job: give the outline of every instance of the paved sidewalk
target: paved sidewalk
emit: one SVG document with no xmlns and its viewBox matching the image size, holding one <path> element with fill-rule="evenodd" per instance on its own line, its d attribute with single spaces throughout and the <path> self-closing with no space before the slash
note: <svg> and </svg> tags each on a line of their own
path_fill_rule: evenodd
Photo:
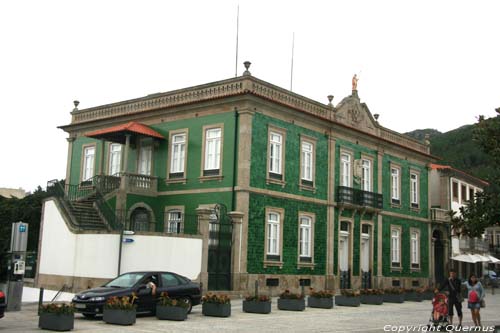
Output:
<svg viewBox="0 0 500 333">
<path fill-rule="evenodd" d="M 421 303 L 411 302 L 406 302 L 402 304 L 362 305 L 357 308 L 339 307 L 329 310 L 308 308 L 302 312 L 278 311 L 276 305 L 276 299 L 273 299 L 272 313 L 268 315 L 242 313 L 242 300 L 232 300 L 232 316 L 228 318 L 217 318 L 201 316 L 201 306 L 196 306 L 186 322 L 160 321 L 153 317 L 139 317 L 135 325 L 122 327 L 106 324 L 100 320 L 88 320 L 79 315 L 75 317 L 75 331 L 96 333 L 105 332 L 260 332 L 384 332 L 384 325 L 427 325 L 431 311 L 431 301 L 425 301 Z M 7 312 L 5 318 L 0 319 L 0 332 L 41 332 L 37 327 L 38 318 L 35 304 L 23 305 L 23 310 L 19 312 Z M 500 293 L 491 295 L 489 290 L 486 299 L 487 307 L 480 310 L 484 325 L 500 325 Z M 464 309 L 464 325 L 471 325 L 472 321 L 469 309 Z"/>
</svg>

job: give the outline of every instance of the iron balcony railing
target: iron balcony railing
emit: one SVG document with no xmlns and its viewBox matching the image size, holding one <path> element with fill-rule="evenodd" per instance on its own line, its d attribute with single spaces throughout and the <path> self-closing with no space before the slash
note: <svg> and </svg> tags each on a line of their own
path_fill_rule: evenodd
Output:
<svg viewBox="0 0 500 333">
<path fill-rule="evenodd" d="M 470 252 L 489 252 L 489 246 L 488 242 L 482 239 L 474 238 L 467 238 L 465 239 L 460 239 L 459 242 L 459 249 L 463 251 Z"/>
<path fill-rule="evenodd" d="M 493 244 L 489 244 L 489 250 L 491 254 L 496 255 L 500 255 L 500 246 L 499 244 L 495 245 Z"/>
<path fill-rule="evenodd" d="M 347 204 L 360 206 L 367 207 L 371 207 L 377 209 L 382 209 L 383 205 L 383 198 L 382 194 L 366 191 L 344 186 L 337 186 L 337 202 L 341 204 Z"/>
</svg>

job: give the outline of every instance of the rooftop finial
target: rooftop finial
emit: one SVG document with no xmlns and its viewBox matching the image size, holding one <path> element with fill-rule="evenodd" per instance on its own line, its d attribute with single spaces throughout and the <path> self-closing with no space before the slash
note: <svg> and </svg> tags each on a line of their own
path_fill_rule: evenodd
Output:
<svg viewBox="0 0 500 333">
<path fill-rule="evenodd" d="M 249 61 L 245 61 L 244 64 L 246 70 L 244 71 L 243 75 L 246 76 L 250 76 L 251 74 L 249 70 L 249 68 L 251 64 L 251 62 Z"/>
<path fill-rule="evenodd" d="M 80 102 L 78 100 L 74 100 L 76 101 L 73 101 L 75 107 L 74 107 L 73 111 L 78 111 L 78 106 Z"/>
<path fill-rule="evenodd" d="M 333 107 L 332 101 L 333 101 L 334 96 L 332 95 L 328 95 L 327 97 L 329 102 L 328 105 L 329 107 Z"/>
<path fill-rule="evenodd" d="M 379 114 L 375 114 L 373 115 L 376 121 L 378 121 L 379 116 L 381 116 Z"/>
</svg>

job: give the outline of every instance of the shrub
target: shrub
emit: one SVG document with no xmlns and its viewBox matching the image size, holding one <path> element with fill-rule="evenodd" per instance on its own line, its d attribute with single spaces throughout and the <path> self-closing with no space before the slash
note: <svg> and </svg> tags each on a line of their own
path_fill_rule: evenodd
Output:
<svg viewBox="0 0 500 333">
<path fill-rule="evenodd" d="M 384 290 L 384 293 L 389 294 L 402 294 L 406 291 L 405 290 L 401 288 L 394 287 L 392 288 L 388 288 Z"/>
<path fill-rule="evenodd" d="M 269 296 L 265 295 L 251 296 L 249 295 L 245 297 L 245 300 L 248 301 L 265 302 L 270 302 L 271 300 Z"/>
<path fill-rule="evenodd" d="M 316 291 L 312 288 L 310 288 L 310 295 L 311 297 L 320 298 L 329 298 L 333 297 L 334 293 L 334 291 L 324 290 Z"/>
<path fill-rule="evenodd" d="M 302 299 L 305 297 L 301 294 L 299 294 L 291 293 L 290 290 L 287 289 L 279 295 L 280 299 Z"/>
<path fill-rule="evenodd" d="M 72 304 L 60 303 L 50 303 L 48 304 L 44 304 L 40 306 L 40 313 L 45 313 L 64 314 L 72 314 L 75 312 L 75 308 Z"/>
<path fill-rule="evenodd" d="M 341 295 L 344 296 L 349 297 L 353 297 L 360 296 L 360 291 L 358 290 L 346 289 L 342 289 L 341 291 Z"/>
<path fill-rule="evenodd" d="M 111 309 L 130 310 L 136 308 L 136 304 L 134 304 L 135 300 L 138 298 L 135 293 L 131 293 L 133 294 L 130 296 L 123 296 L 121 297 L 115 296 L 108 298 L 106 302 L 104 307 L 107 309 Z"/>
<path fill-rule="evenodd" d="M 225 304 L 229 304 L 230 302 L 230 298 L 226 295 L 222 294 L 218 295 L 217 294 L 207 293 L 206 295 L 202 297 L 202 303 L 208 303 Z"/>
<path fill-rule="evenodd" d="M 161 306 L 171 306 L 175 307 L 188 308 L 189 304 L 183 301 L 175 299 L 173 299 L 169 297 L 167 292 L 161 292 L 159 299 L 158 297 L 158 302 L 157 304 Z"/>
<path fill-rule="evenodd" d="M 384 294 L 384 290 L 382 289 L 363 289 L 359 292 L 363 295 L 382 295 Z"/>
</svg>

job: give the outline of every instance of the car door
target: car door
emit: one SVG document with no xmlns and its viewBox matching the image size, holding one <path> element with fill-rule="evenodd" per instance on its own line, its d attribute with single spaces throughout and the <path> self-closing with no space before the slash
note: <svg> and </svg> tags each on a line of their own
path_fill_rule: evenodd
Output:
<svg viewBox="0 0 500 333">
<path fill-rule="evenodd" d="M 147 282 L 153 282 L 158 288 L 159 284 L 159 277 L 157 273 L 152 273 L 146 275 L 139 283 L 136 287 L 136 293 L 138 298 L 136 302 L 138 306 L 137 309 L 138 312 L 154 312 L 157 298 L 159 294 L 157 289 L 155 296 L 152 293 L 152 289 L 147 287 Z"/>
<path fill-rule="evenodd" d="M 170 273 L 164 272 L 165 273 L 161 273 L 161 289 L 162 291 L 166 291 L 169 295 L 169 296 L 173 298 L 177 298 L 185 295 L 185 291 L 182 283 L 175 275 Z"/>
</svg>

